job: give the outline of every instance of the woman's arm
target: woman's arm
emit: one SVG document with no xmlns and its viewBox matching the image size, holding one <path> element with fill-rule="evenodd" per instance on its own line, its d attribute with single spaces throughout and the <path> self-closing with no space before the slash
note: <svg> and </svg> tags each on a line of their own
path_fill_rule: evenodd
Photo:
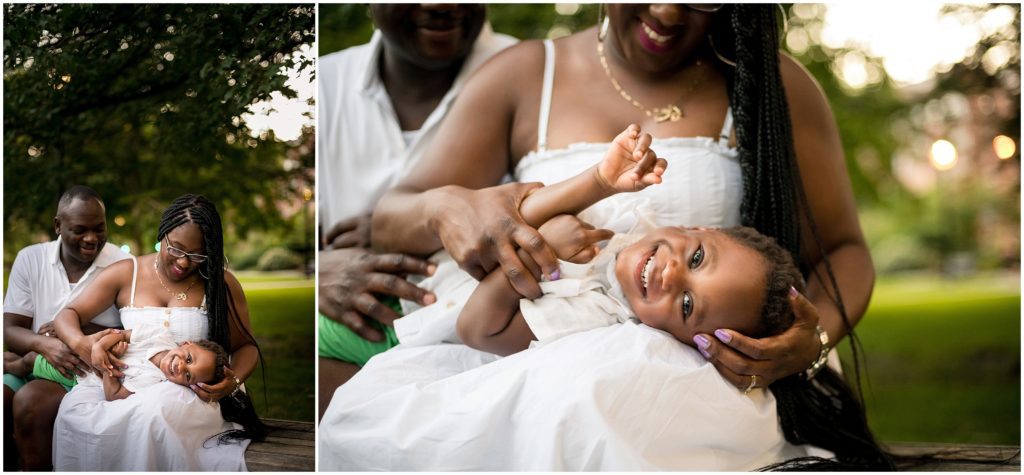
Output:
<svg viewBox="0 0 1024 475">
<path fill-rule="evenodd" d="M 541 293 L 535 276 L 529 274 L 515 251 L 516 247 L 526 249 L 547 274 L 557 269 L 557 261 L 553 252 L 534 229 L 524 222 L 519 213 L 519 206 L 527 193 L 538 185 L 532 184 L 509 184 L 495 187 L 511 168 L 514 128 L 520 114 L 535 114 L 535 110 L 524 112 L 518 105 L 539 96 L 543 64 L 543 48 L 540 42 L 528 41 L 509 48 L 494 57 L 474 73 L 453 104 L 424 157 L 401 183 L 382 197 L 373 214 L 372 237 L 374 246 L 382 250 L 425 256 L 444 247 L 464 269 L 480 281 L 500 263 L 504 273 L 522 294 L 536 298 Z"/>
<path fill-rule="evenodd" d="M 132 260 L 123 260 L 108 267 L 99 273 L 94 281 L 74 300 L 58 313 L 54 319 L 54 326 L 59 338 L 73 350 L 85 361 L 91 361 L 92 344 L 104 335 L 101 332 L 87 337 L 82 330 L 82 326 L 90 321 L 109 307 L 117 303 L 122 290 L 129 286 L 133 267 Z"/>
</svg>

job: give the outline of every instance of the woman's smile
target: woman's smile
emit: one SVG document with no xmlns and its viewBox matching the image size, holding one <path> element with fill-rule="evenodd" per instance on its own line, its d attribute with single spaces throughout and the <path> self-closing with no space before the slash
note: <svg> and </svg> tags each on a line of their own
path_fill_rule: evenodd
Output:
<svg viewBox="0 0 1024 475">
<path fill-rule="evenodd" d="M 649 52 L 657 54 L 661 54 L 670 51 L 672 42 L 678 35 L 669 35 L 665 32 L 654 25 L 650 25 L 645 21 L 641 20 L 637 22 L 636 35 L 640 44 Z"/>
</svg>

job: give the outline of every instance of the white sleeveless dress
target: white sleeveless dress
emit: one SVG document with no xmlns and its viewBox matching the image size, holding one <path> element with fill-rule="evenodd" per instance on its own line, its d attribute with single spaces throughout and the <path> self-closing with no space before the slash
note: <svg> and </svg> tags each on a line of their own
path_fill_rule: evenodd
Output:
<svg viewBox="0 0 1024 475">
<path fill-rule="evenodd" d="M 757 389 L 748 396 L 724 380 L 698 352 L 663 332 L 632 321 L 575 334 L 502 358 L 457 344 L 400 345 L 371 359 L 351 380 L 337 390 L 318 428 L 318 452 L 321 470 L 604 470 L 690 470 L 745 471 L 810 453 L 807 448 L 786 443 L 779 427 L 773 395 Z M 621 193 L 582 212 L 581 220 L 623 233 L 636 221 L 633 209 L 641 206 L 655 210 L 657 225 L 729 226 L 738 224 L 742 179 L 736 151 L 727 146 L 732 117 L 729 110 L 720 137 L 654 139 L 652 148 L 669 162 L 663 182 L 638 193 Z M 520 161 L 514 172 L 516 180 L 552 183 L 571 177 L 602 159 L 610 144 L 579 143 L 557 151 L 545 148 L 554 66 L 554 46 L 547 40 L 538 148 Z"/>
<path fill-rule="evenodd" d="M 239 425 L 223 421 L 218 403 L 205 403 L 190 388 L 166 381 L 147 387 L 122 400 L 106 401 L 100 378 L 92 373 L 80 381 L 63 399 L 54 426 L 53 455 L 55 471 L 246 471 L 244 453 L 249 441 L 219 445 L 216 439 L 208 439 L 226 430 L 239 429 Z M 170 329 L 176 342 L 208 338 L 207 312 L 201 307 L 134 307 L 136 260 L 129 306 L 119 310 L 125 330 L 159 322 Z"/>
</svg>

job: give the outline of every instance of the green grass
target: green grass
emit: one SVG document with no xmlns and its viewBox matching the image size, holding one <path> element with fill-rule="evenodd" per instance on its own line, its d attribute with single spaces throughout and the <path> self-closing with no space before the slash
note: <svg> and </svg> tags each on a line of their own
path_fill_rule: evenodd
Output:
<svg viewBox="0 0 1024 475">
<path fill-rule="evenodd" d="M 910 441 L 1012 444 L 1020 444 L 1020 277 L 1009 278 L 1004 275 L 956 281 L 920 276 L 879 282 L 871 306 L 856 330 L 866 356 L 869 384 L 865 389 L 869 421 L 878 438 L 884 441 Z M 844 361 L 852 362 L 847 345 L 841 347 Z"/>
<path fill-rule="evenodd" d="M 314 421 L 315 369 L 314 288 L 310 280 L 309 287 L 273 289 L 245 290 L 252 326 L 266 363 L 266 400 L 263 391 L 263 380 L 259 368 L 247 382 L 247 389 L 254 398 L 257 411 L 262 417 L 308 421 Z"/>
</svg>

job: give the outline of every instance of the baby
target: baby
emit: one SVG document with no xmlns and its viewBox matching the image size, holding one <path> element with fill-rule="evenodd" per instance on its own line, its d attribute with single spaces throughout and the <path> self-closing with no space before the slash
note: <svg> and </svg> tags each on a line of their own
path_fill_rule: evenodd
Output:
<svg viewBox="0 0 1024 475">
<path fill-rule="evenodd" d="M 590 244 L 612 236 L 610 231 L 594 229 L 571 216 L 615 193 L 637 191 L 659 182 L 668 163 L 650 150 L 651 137 L 634 124 L 618 135 L 602 161 L 577 176 L 533 192 L 523 202 L 519 211 L 526 222 L 535 226 L 562 261 L 591 262 L 581 265 L 560 261 L 560 275 L 541 285 L 544 295 L 533 301 L 521 298 L 498 268 L 479 283 L 457 319 L 457 335 L 468 346 L 505 356 L 526 349 L 534 339 L 543 342 L 569 334 L 632 319 L 668 333 L 684 344 L 699 347 L 694 336 L 727 327 L 753 337 L 779 333 L 793 323 L 788 301 L 791 287 L 802 291 L 802 278 L 789 253 L 768 238 L 747 227 L 721 229 L 666 227 L 616 236 L 600 252 Z M 522 251 L 520 257 L 536 276 L 538 266 Z"/>
<path fill-rule="evenodd" d="M 187 341 L 177 345 L 170 330 L 155 324 L 105 335 L 92 346 L 92 364 L 103 370 L 102 383 L 107 401 L 126 398 L 142 388 L 167 380 L 187 387 L 199 383 L 214 383 L 223 379 L 228 356 L 225 350 L 217 343 L 207 340 Z M 125 365 L 123 378 L 116 377 L 111 370 L 115 362 L 113 357 L 119 356 Z"/>
</svg>

